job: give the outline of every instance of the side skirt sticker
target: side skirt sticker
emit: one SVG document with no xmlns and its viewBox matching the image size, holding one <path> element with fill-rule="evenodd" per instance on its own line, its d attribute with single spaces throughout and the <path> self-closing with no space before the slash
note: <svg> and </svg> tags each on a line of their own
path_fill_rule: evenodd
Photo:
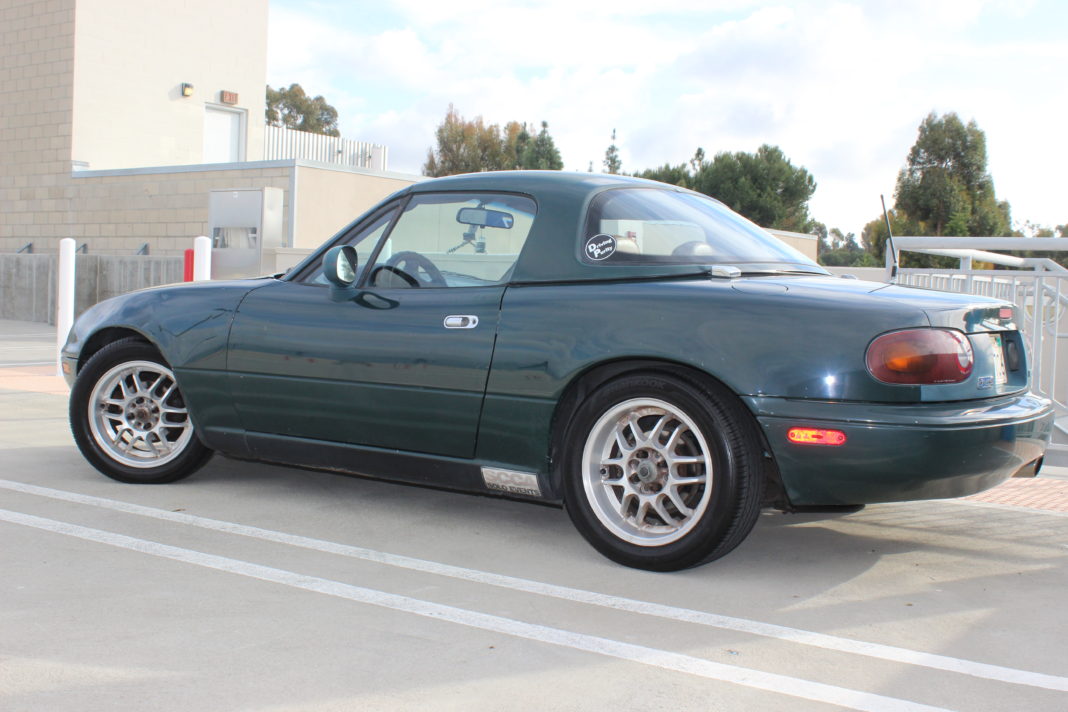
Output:
<svg viewBox="0 0 1068 712">
<path fill-rule="evenodd" d="M 483 467 L 481 469 L 484 482 L 487 488 L 494 490 L 537 497 L 542 497 L 536 474 L 495 468 Z"/>
</svg>

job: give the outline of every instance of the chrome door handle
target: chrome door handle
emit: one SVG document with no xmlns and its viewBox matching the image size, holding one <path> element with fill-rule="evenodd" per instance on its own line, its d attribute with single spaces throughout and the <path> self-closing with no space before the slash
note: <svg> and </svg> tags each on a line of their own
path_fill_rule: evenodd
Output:
<svg viewBox="0 0 1068 712">
<path fill-rule="evenodd" d="M 444 327 L 451 329 L 474 329 L 478 324 L 479 320 L 477 316 L 473 315 L 449 315 L 444 318 Z"/>
</svg>

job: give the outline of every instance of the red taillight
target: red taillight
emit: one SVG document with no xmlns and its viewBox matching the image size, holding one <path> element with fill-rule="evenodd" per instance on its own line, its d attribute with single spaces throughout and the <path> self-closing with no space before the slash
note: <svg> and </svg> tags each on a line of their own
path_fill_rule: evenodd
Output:
<svg viewBox="0 0 1068 712">
<path fill-rule="evenodd" d="M 801 444 L 807 444 L 837 446 L 845 444 L 847 438 L 844 432 L 838 430 L 795 427 L 789 429 L 787 433 L 787 439 L 791 442 Z"/>
<path fill-rule="evenodd" d="M 974 359 L 971 346 L 966 335 L 956 330 L 924 328 L 893 332 L 877 337 L 868 347 L 866 361 L 869 372 L 877 379 L 886 383 L 923 385 L 932 384 L 959 383 L 967 379 L 972 371 Z"/>
</svg>

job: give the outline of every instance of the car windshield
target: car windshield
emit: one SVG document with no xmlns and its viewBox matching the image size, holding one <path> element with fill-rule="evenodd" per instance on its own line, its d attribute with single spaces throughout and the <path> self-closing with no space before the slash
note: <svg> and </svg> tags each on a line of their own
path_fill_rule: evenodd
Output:
<svg viewBox="0 0 1068 712">
<path fill-rule="evenodd" d="M 717 201 L 696 193 L 650 188 L 629 188 L 605 191 L 592 200 L 587 219 L 582 252 L 584 262 L 593 263 L 740 265 L 758 271 L 799 271 L 825 273 L 812 260 Z"/>
</svg>

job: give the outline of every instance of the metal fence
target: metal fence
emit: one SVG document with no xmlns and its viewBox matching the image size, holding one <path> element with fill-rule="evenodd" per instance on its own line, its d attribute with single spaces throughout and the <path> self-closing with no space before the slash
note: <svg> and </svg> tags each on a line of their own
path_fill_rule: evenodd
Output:
<svg viewBox="0 0 1068 712">
<path fill-rule="evenodd" d="M 946 238 L 906 236 L 893 238 L 896 251 L 910 251 L 954 257 L 959 260 L 959 269 L 933 269 L 899 268 L 897 283 L 948 291 L 993 297 L 1016 304 L 1022 317 L 1021 330 L 1028 342 L 1032 371 L 1032 387 L 1035 392 L 1052 400 L 1056 409 L 1058 435 L 1052 448 L 1059 452 L 1068 452 L 1068 445 L 1058 441 L 1068 436 L 1068 343 L 1064 343 L 1068 338 L 1068 269 L 1049 259 L 1017 257 L 996 252 L 1009 250 L 1068 251 L 1068 238 Z M 1009 269 L 973 269 L 976 261 L 992 263 Z M 895 263 L 895 254 L 887 250 L 887 280 Z"/>
<path fill-rule="evenodd" d="M 182 281 L 184 274 L 183 257 L 143 256 L 137 255 L 121 256 L 78 254 L 76 258 L 76 315 L 104 299 L 141 288 Z M 1 254 L 0 259 L 0 318 L 55 323 L 56 313 L 56 254 Z"/>
<path fill-rule="evenodd" d="M 264 160 L 275 160 L 296 158 L 349 167 L 354 167 L 382 171 L 387 170 L 388 158 L 388 148 L 381 145 L 267 125 L 265 129 L 264 142 Z"/>
</svg>

